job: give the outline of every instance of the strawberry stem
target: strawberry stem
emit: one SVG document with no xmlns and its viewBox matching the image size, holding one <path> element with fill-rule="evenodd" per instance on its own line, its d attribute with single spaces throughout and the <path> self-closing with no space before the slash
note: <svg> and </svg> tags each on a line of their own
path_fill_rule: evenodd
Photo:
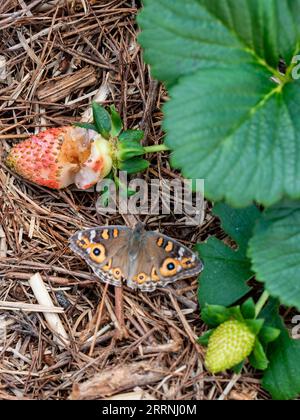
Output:
<svg viewBox="0 0 300 420">
<path fill-rule="evenodd" d="M 158 145 L 148 146 L 144 147 L 145 154 L 148 153 L 155 153 L 160 152 L 167 151 L 171 150 L 164 144 L 160 144 L 162 145 Z"/>
<path fill-rule="evenodd" d="M 256 319 L 267 302 L 270 296 L 268 292 L 266 290 L 261 296 L 256 305 L 255 317 Z"/>
</svg>

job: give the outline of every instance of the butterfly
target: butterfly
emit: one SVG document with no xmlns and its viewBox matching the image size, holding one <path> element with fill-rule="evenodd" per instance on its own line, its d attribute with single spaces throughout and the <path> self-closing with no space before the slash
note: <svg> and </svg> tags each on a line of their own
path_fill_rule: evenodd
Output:
<svg viewBox="0 0 300 420">
<path fill-rule="evenodd" d="M 70 248 L 77 254 L 82 257 L 93 270 L 97 277 L 105 283 L 120 287 L 124 280 L 130 289 L 139 289 L 146 292 L 154 291 L 158 287 L 163 287 L 180 279 L 194 277 L 202 271 L 203 265 L 197 255 L 177 241 L 165 235 L 151 231 L 146 231 L 143 223 L 138 223 L 134 229 L 122 226 L 112 226 L 100 227 L 79 231 L 70 238 Z"/>
</svg>

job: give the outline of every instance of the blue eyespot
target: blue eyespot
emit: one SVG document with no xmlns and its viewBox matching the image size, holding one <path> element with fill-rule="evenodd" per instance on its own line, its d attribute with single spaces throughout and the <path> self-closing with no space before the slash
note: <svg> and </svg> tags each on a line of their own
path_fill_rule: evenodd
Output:
<svg viewBox="0 0 300 420">
<path fill-rule="evenodd" d="M 101 254 L 101 250 L 99 248 L 95 248 L 93 251 L 93 253 L 96 257 L 100 255 Z"/>
<path fill-rule="evenodd" d="M 174 270 L 175 268 L 175 264 L 174 263 L 170 263 L 167 265 L 167 269 L 170 271 Z"/>
</svg>

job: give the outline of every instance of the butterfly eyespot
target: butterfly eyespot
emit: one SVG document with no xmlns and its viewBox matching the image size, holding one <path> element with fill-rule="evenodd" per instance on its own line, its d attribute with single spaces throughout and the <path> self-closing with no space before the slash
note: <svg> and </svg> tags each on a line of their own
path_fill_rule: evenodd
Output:
<svg viewBox="0 0 300 420">
<path fill-rule="evenodd" d="M 179 267 L 179 262 L 175 259 L 171 258 L 167 258 L 162 265 L 160 269 L 160 274 L 161 272 L 162 276 L 167 277 L 173 276 L 177 273 L 178 265 Z"/>
<path fill-rule="evenodd" d="M 106 258 L 106 252 L 105 247 L 101 244 L 95 244 L 91 246 L 90 252 L 90 256 L 93 261 L 100 264 L 103 263 Z"/>
<path fill-rule="evenodd" d="M 113 273 L 114 278 L 118 280 L 121 279 L 122 275 L 122 271 L 118 268 L 116 268 L 112 270 L 112 275 Z"/>
<path fill-rule="evenodd" d="M 138 274 L 138 275 L 134 277 L 134 282 L 135 280 L 138 284 L 142 284 L 146 282 L 149 278 L 145 273 L 142 273 Z"/>
</svg>

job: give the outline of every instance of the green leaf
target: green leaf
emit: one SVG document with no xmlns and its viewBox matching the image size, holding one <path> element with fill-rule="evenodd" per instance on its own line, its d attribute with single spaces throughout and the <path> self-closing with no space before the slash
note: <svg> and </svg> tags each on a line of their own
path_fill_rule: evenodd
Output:
<svg viewBox="0 0 300 420">
<path fill-rule="evenodd" d="M 241 305 L 241 309 L 243 317 L 246 319 L 251 319 L 255 318 L 256 310 L 255 303 L 253 299 L 251 298 L 249 299 Z"/>
<path fill-rule="evenodd" d="M 219 305 L 204 305 L 206 306 L 202 309 L 201 316 L 202 319 L 209 327 L 214 328 L 225 322 L 229 320 L 234 319 L 244 322 L 244 320 L 239 307 L 238 306 L 229 308 Z"/>
<path fill-rule="evenodd" d="M 278 202 L 285 196 L 294 199 L 300 198 L 300 150 L 298 146 L 300 139 L 300 80 L 291 80 L 290 75 L 292 57 L 299 49 L 300 42 L 299 29 L 299 18 L 296 13 L 300 10 L 300 0 L 186 0 L 146 0 L 144 10 L 139 17 L 142 33 L 139 39 L 145 50 L 145 58 L 152 66 L 153 75 L 169 84 L 171 100 L 164 107 L 165 117 L 164 128 L 167 133 L 166 144 L 172 151 L 172 166 L 182 170 L 184 177 L 206 179 L 205 195 L 214 201 L 224 200 L 235 207 L 247 206 L 254 201 L 267 206 Z M 289 68 L 286 76 L 278 74 L 277 67 L 280 57 L 284 58 Z M 270 77 L 276 77 L 279 82 L 275 83 Z"/>
<path fill-rule="evenodd" d="M 211 336 L 214 331 L 215 330 L 208 330 L 207 332 L 202 335 L 202 336 L 198 338 L 197 342 L 202 345 L 204 346 L 208 346 L 208 343 Z"/>
<path fill-rule="evenodd" d="M 245 359 L 244 361 L 237 365 L 232 368 L 232 371 L 237 374 L 240 374 L 241 373 L 243 368 L 245 364 Z"/>
<path fill-rule="evenodd" d="M 125 183 L 121 182 L 120 178 L 119 178 L 115 173 L 114 178 L 115 183 L 119 190 L 121 198 L 122 197 L 130 197 L 136 194 L 136 191 L 129 189 Z"/>
<path fill-rule="evenodd" d="M 262 343 L 264 344 L 268 344 L 276 340 L 280 336 L 281 332 L 279 329 L 270 327 L 268 326 L 264 326 L 261 330 L 259 334 L 259 338 Z"/>
<path fill-rule="evenodd" d="M 198 299 L 202 306 L 206 303 L 228 306 L 232 304 L 247 294 L 251 289 L 245 284 L 253 275 L 251 268 L 250 261 L 243 255 L 239 252 L 235 251 L 217 239 L 212 237 L 205 243 L 196 245 L 196 248 L 200 255 L 204 263 L 204 270 L 200 277 L 199 282 Z"/>
<path fill-rule="evenodd" d="M 129 174 L 133 174 L 137 173 L 142 172 L 147 169 L 150 165 L 150 164 L 147 160 L 136 158 L 132 158 L 134 159 L 130 159 L 123 162 L 119 162 L 119 169 L 128 173 Z"/>
<path fill-rule="evenodd" d="M 283 203 L 265 212 L 264 217 L 259 224 L 249 245 L 249 255 L 252 259 L 252 266 L 257 275 L 258 280 L 264 282 L 267 290 L 272 296 L 279 298 L 282 303 L 288 306 L 295 306 L 300 310 L 300 206 L 300 202 L 296 203 Z"/>
<path fill-rule="evenodd" d="M 261 370 L 265 370 L 268 368 L 269 362 L 268 358 L 262 345 L 258 339 L 256 339 L 254 348 L 252 353 L 249 358 L 250 364 L 256 369 Z"/>
<path fill-rule="evenodd" d="M 246 283 L 253 275 L 250 261 L 246 255 L 246 248 L 257 220 L 260 216 L 258 209 L 254 206 L 242 210 L 233 209 L 228 206 L 221 203 L 214 207 L 214 213 L 220 217 L 222 226 L 225 231 L 233 237 L 239 246 L 238 250 L 234 250 L 215 238 L 209 238 L 207 242 L 202 244 L 198 244 L 196 248 L 204 262 L 204 270 L 200 277 L 200 284 L 198 298 L 201 305 L 207 303 L 228 306 L 232 304 L 249 292 L 250 289 Z"/>
<path fill-rule="evenodd" d="M 214 206 L 213 210 L 213 214 L 219 217 L 221 221 L 221 225 L 224 231 L 236 242 L 238 246 L 240 251 L 244 252 L 247 250 L 249 241 L 253 234 L 254 227 L 261 216 L 261 213 L 258 208 L 254 205 L 248 207 L 241 210 L 235 209 L 223 203 L 219 203 Z"/>
<path fill-rule="evenodd" d="M 94 123 L 96 126 L 99 133 L 105 138 L 109 138 L 109 134 L 111 130 L 112 126 L 112 123 L 111 118 L 108 112 L 100 105 L 96 102 L 93 102 L 92 105 L 93 111 Z"/>
<path fill-rule="evenodd" d="M 140 143 L 140 142 L 144 137 L 144 131 L 140 130 L 129 130 L 122 132 L 120 136 L 119 135 L 119 140 L 123 142 L 131 141 L 132 142 L 136 142 Z"/>
<path fill-rule="evenodd" d="M 145 58 L 152 66 L 153 76 L 170 84 L 181 76 L 189 74 L 201 68 L 213 68 L 218 66 L 223 67 L 232 63 L 247 62 L 251 60 L 251 56 L 245 49 L 243 44 L 234 33 L 215 16 L 198 0 L 145 0 L 144 5 L 144 10 L 137 18 L 142 30 L 139 40 L 145 50 Z"/>
<path fill-rule="evenodd" d="M 279 337 L 275 342 L 268 346 L 268 350 L 267 354 L 269 359 L 269 366 L 264 375 L 262 382 L 263 387 L 269 392 L 271 393 L 273 398 L 279 400 L 284 400 L 293 399 L 300 395 L 300 366 L 299 362 L 300 358 L 300 341 L 291 339 L 287 330 L 284 325 L 282 320 L 278 314 L 278 309 L 275 315 L 274 309 L 279 306 L 273 303 L 272 302 L 273 308 L 270 312 L 271 316 L 269 318 L 272 322 L 273 327 L 280 329 L 281 333 Z"/>
<path fill-rule="evenodd" d="M 123 127 L 123 125 L 122 120 L 120 115 L 117 111 L 114 105 L 110 105 L 111 123 L 112 125 L 110 133 L 113 137 L 117 137 L 120 133 Z"/>
<path fill-rule="evenodd" d="M 264 324 L 264 319 L 255 319 L 251 320 L 246 320 L 244 321 L 253 334 L 258 335 L 262 328 Z"/>
<path fill-rule="evenodd" d="M 92 130 L 98 132 L 97 128 L 94 124 L 88 123 L 83 123 L 77 122 L 73 124 L 74 126 L 82 128 L 89 130 Z"/>
<path fill-rule="evenodd" d="M 145 151 L 143 147 L 138 143 L 134 141 L 128 141 L 124 142 L 119 142 L 118 145 L 118 152 L 117 156 L 119 160 L 124 161 L 132 158 L 138 156 L 144 155 Z"/>
<path fill-rule="evenodd" d="M 216 0 L 154 0 L 144 0 L 144 9 L 137 18 L 143 32 L 139 37 L 139 41 L 145 49 L 145 60 L 151 64 L 155 77 L 171 84 L 179 77 L 193 73 L 200 69 L 230 66 L 256 60 L 276 68 L 280 55 L 289 63 L 295 51 L 295 47 L 299 39 L 299 0 L 228 0 L 224 1 Z"/>
</svg>

